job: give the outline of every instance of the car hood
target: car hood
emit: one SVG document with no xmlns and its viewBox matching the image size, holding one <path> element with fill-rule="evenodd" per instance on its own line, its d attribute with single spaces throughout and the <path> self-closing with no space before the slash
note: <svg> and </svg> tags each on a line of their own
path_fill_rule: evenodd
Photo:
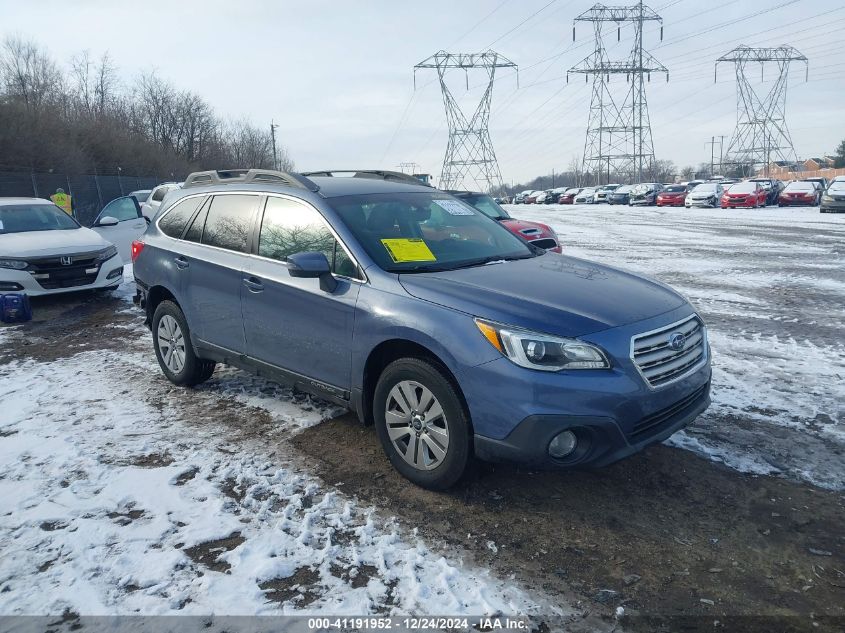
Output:
<svg viewBox="0 0 845 633">
<path fill-rule="evenodd" d="M 686 304 L 686 300 L 666 285 L 625 271 L 580 259 L 552 254 L 532 258 L 451 271 L 399 275 L 400 282 L 408 293 L 415 297 L 493 321 L 562 336 L 581 336 L 653 317 Z"/>
<path fill-rule="evenodd" d="M 511 219 L 505 219 L 499 220 L 499 222 L 513 232 L 520 232 L 526 229 L 537 229 L 543 233 L 547 234 L 550 233 L 550 228 L 544 224 L 535 222 L 510 218 Z"/>
<path fill-rule="evenodd" d="M 87 228 L 82 227 L 77 229 L 61 230 L 37 231 L 4 234 L 0 235 L 0 251 L 5 257 L 18 258 L 37 257 L 78 253 L 96 251 L 107 247 L 111 244 L 95 232 Z"/>
</svg>

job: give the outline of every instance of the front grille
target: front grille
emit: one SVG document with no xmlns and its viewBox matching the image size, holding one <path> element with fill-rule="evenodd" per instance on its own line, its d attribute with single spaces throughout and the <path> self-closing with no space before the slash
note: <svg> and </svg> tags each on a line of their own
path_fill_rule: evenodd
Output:
<svg viewBox="0 0 845 633">
<path fill-rule="evenodd" d="M 706 330 L 698 316 L 694 315 L 685 320 L 654 331 L 635 336 L 632 340 L 632 359 L 648 383 L 654 387 L 662 386 L 683 377 L 703 360 L 706 354 Z M 685 344 L 679 349 L 673 348 L 669 342 L 679 334 L 683 335 Z"/>
<path fill-rule="evenodd" d="M 670 423 L 678 416 L 683 414 L 694 405 L 704 396 L 710 384 L 706 384 L 681 400 L 670 406 L 651 415 L 644 418 L 634 425 L 633 429 L 628 436 L 633 439 L 638 439 L 647 433 L 652 434 L 658 433 L 664 427 Z"/>
<path fill-rule="evenodd" d="M 535 246 L 548 250 L 549 249 L 554 248 L 558 245 L 555 240 L 551 238 L 542 238 L 544 239 L 532 240 L 530 243 Z"/>
<path fill-rule="evenodd" d="M 51 289 L 75 287 L 87 285 L 94 283 L 99 272 L 100 263 L 96 260 L 99 252 L 91 252 L 68 255 L 71 259 L 71 264 L 63 265 L 61 261 L 62 256 L 55 256 L 40 258 L 27 258 L 29 265 L 27 269 L 43 289 Z"/>
</svg>

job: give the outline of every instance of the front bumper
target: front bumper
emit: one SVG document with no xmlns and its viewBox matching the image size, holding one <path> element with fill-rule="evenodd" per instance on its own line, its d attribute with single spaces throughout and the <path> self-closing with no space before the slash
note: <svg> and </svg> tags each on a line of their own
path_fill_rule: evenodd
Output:
<svg viewBox="0 0 845 633">
<path fill-rule="evenodd" d="M 691 199 L 687 198 L 683 204 L 687 207 L 712 207 L 718 203 L 714 198 L 700 199 Z"/>
<path fill-rule="evenodd" d="M 0 291 L 7 292 L 22 292 L 31 297 L 45 296 L 85 290 L 110 288 L 117 287 L 123 280 L 123 262 L 118 254 L 99 264 L 97 273 L 84 274 L 71 278 L 54 278 L 48 277 L 42 280 L 46 287 L 28 271 L 15 270 L 0 268 Z"/>
<path fill-rule="evenodd" d="M 823 213 L 845 213 L 845 200 L 834 200 L 826 201 L 822 200 L 820 207 L 820 211 Z"/>
<path fill-rule="evenodd" d="M 690 307 L 685 306 L 654 318 L 581 337 L 605 350 L 612 362 L 612 369 L 546 372 L 522 368 L 503 357 L 476 366 L 459 376 L 475 431 L 475 452 L 481 459 L 523 463 L 538 467 L 589 467 L 609 464 L 665 439 L 694 420 L 710 403 L 709 393 L 711 374 L 709 348 L 703 361 L 678 380 L 654 388 L 647 383 L 630 357 L 633 337 L 689 317 Z M 548 454 L 548 444 L 554 436 L 569 428 L 578 436 L 580 448 L 566 460 L 553 459 Z"/>
<path fill-rule="evenodd" d="M 506 439 L 499 440 L 478 435 L 474 438 L 475 456 L 487 461 L 517 463 L 539 468 L 603 467 L 630 456 L 654 444 L 661 442 L 688 425 L 710 405 L 710 381 L 677 403 L 650 416 L 654 422 L 647 432 L 634 435 L 624 433 L 615 419 L 606 417 L 573 416 L 565 415 L 536 415 L 525 418 Z M 562 460 L 551 458 L 548 453 L 548 447 L 554 437 L 565 430 L 572 430 L 578 439 L 578 446 L 572 455 Z"/>
<path fill-rule="evenodd" d="M 673 198 L 671 199 L 658 199 L 656 203 L 658 207 L 659 206 L 670 206 L 674 207 L 676 206 L 681 207 L 679 206 L 684 206 L 684 198 Z"/>
</svg>

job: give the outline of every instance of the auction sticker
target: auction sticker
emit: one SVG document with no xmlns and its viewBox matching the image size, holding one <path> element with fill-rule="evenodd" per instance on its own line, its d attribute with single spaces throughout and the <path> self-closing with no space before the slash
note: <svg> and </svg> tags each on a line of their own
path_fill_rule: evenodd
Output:
<svg viewBox="0 0 845 633">
<path fill-rule="evenodd" d="M 382 243 L 395 263 L 427 261 L 436 261 L 436 258 L 427 245 L 424 240 L 417 238 L 396 238 L 392 239 L 381 239 Z"/>
<path fill-rule="evenodd" d="M 463 203 L 456 200 L 433 200 L 433 202 L 442 208 L 448 213 L 455 216 L 470 216 L 475 214 L 474 211 Z"/>
</svg>

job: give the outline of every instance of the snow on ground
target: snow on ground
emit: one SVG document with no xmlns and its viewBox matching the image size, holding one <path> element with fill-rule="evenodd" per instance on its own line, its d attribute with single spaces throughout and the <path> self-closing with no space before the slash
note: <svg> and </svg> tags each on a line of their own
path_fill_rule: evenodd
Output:
<svg viewBox="0 0 845 633">
<path fill-rule="evenodd" d="M 126 614 L 413 613 L 529 613 L 539 605 L 525 593 L 431 549 L 417 537 L 333 489 L 328 490 L 284 456 L 282 437 L 292 429 L 321 419 L 318 406 L 288 402 L 283 411 L 233 404 L 226 394 L 251 388 L 227 370 L 189 398 L 161 378 L 149 343 L 140 340 L 126 351 L 88 351 L 48 363 L 33 360 L 15 361 L 0 368 L 0 552 L 0 614 Z M 549 605 L 544 614 L 566 611 Z M 261 394 L 246 399 L 261 405 Z"/>
<path fill-rule="evenodd" d="M 671 438 L 670 443 L 705 455 L 741 470 L 763 473 L 785 473 L 831 488 L 845 488 L 845 268 L 845 216 L 820 214 L 817 208 L 771 208 L 756 210 L 684 209 L 596 205 L 508 206 L 513 216 L 548 223 L 559 233 L 566 254 L 607 263 L 661 279 L 687 296 L 708 322 L 713 353 L 713 406 L 686 431 Z"/>
</svg>

